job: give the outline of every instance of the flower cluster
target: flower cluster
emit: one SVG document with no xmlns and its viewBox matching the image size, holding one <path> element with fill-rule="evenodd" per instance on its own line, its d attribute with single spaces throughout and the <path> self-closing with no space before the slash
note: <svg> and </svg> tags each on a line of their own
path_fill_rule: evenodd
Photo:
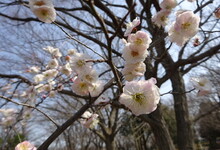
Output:
<svg viewBox="0 0 220 150">
<path fill-rule="evenodd" d="M 98 75 L 96 71 L 92 67 L 92 65 L 90 57 L 84 54 L 80 53 L 75 53 L 71 59 L 70 60 L 70 64 L 71 68 L 75 71 L 77 75 L 72 86 L 72 90 L 77 94 L 82 96 L 86 96 L 90 95 L 93 97 L 98 96 L 102 91 L 104 87 L 104 85 L 102 81 L 98 79 Z"/>
<path fill-rule="evenodd" d="M 98 114 L 93 114 L 88 111 L 84 112 L 84 113 L 81 117 L 80 122 L 83 126 L 87 128 L 92 128 L 90 129 L 94 128 L 98 123 L 100 121 L 96 118 L 98 118 Z"/>
<path fill-rule="evenodd" d="M 123 104 L 131 110 L 133 114 L 134 114 L 137 116 L 143 114 L 148 114 L 152 112 L 156 109 L 160 99 L 159 88 L 154 84 L 156 84 L 156 80 L 153 78 L 151 78 L 151 79 L 143 81 L 135 81 L 127 82 L 124 87 L 122 95 L 120 97 L 119 102 Z"/>
<path fill-rule="evenodd" d="M 96 71 L 92 67 L 92 65 L 91 58 L 85 54 L 76 52 L 76 50 L 72 49 L 68 50 L 68 54 L 65 57 L 61 54 L 59 49 L 48 46 L 48 47 L 44 48 L 44 50 L 48 52 L 51 56 L 52 57 L 49 61 L 46 66 L 46 70 L 40 73 L 40 72 L 34 76 L 34 80 L 37 85 L 31 88 L 32 92 L 28 92 L 33 94 L 33 97 L 37 94 L 41 93 L 47 97 L 47 96 L 52 97 L 54 97 L 56 93 L 64 88 L 64 84 L 69 81 L 73 81 L 72 88 L 73 91 L 78 95 L 82 96 L 86 96 L 90 95 L 93 97 L 98 96 L 102 91 L 104 87 L 104 85 L 102 81 L 98 79 L 98 75 Z M 66 58 L 63 61 L 62 58 Z"/>
<path fill-rule="evenodd" d="M 168 17 L 170 14 L 172 9 L 176 7 L 177 5 L 177 4 L 176 0 L 163 0 L 160 4 L 161 9 L 158 13 L 157 11 L 157 14 L 152 17 L 152 22 L 158 26 L 158 27 L 162 27 L 160 26 L 165 27 L 167 25 Z"/>
<path fill-rule="evenodd" d="M 194 36 L 195 36 L 198 30 L 200 19 L 199 17 L 195 15 L 192 11 L 180 11 L 176 13 L 178 14 L 177 15 L 176 22 L 174 23 L 173 24 L 169 30 L 168 34 L 171 42 L 175 42 L 177 45 L 182 46 L 184 45 L 186 41 L 187 41 Z"/>
<path fill-rule="evenodd" d="M 56 17 L 56 12 L 54 8 L 53 4 L 51 0 L 29 0 L 29 4 L 30 8 L 35 15 L 37 16 L 40 21 L 47 23 L 51 23 L 55 21 Z"/>
<path fill-rule="evenodd" d="M 130 81 L 139 76 L 143 76 L 146 70 L 145 68 L 146 68 L 145 64 L 143 62 L 148 55 L 148 51 L 149 45 L 151 42 L 151 40 L 149 36 L 146 32 L 141 31 L 137 31 L 136 33 L 129 34 L 128 39 L 125 44 L 125 47 L 124 47 L 122 56 L 125 60 L 125 66 L 122 72 L 124 76 L 127 81 Z"/>
</svg>

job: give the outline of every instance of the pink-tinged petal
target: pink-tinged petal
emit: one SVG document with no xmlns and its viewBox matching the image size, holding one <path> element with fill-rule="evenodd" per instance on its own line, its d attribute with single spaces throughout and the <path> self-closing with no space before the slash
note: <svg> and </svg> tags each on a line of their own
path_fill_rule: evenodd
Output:
<svg viewBox="0 0 220 150">
<path fill-rule="evenodd" d="M 119 101 L 121 103 L 130 109 L 134 115 L 135 114 L 137 116 L 143 114 L 148 114 L 155 110 L 160 99 L 159 88 L 154 84 L 157 82 L 153 81 L 156 79 L 149 79 L 151 80 L 141 81 L 136 81 L 126 82 L 125 86 L 124 86 L 122 95 L 120 96 Z"/>
</svg>

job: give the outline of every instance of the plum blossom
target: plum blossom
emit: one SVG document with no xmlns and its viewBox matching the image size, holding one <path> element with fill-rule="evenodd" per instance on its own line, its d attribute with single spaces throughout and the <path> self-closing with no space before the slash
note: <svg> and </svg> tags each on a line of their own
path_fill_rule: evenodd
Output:
<svg viewBox="0 0 220 150">
<path fill-rule="evenodd" d="M 51 69 L 49 70 L 48 70 L 42 73 L 44 77 L 44 79 L 51 79 L 57 76 L 58 72 L 56 69 Z"/>
<path fill-rule="evenodd" d="M 34 76 L 34 82 L 37 83 L 38 83 L 44 80 L 44 75 L 42 74 L 38 74 Z"/>
<path fill-rule="evenodd" d="M 52 3 L 50 0 L 30 0 L 29 2 L 30 8 L 35 15 L 37 16 L 40 21 L 47 23 L 51 23 L 55 21 L 56 17 L 56 12 Z"/>
<path fill-rule="evenodd" d="M 141 50 L 145 50 L 150 47 L 149 46 L 149 45 L 152 41 L 147 33 L 142 31 L 139 31 L 134 34 L 130 34 L 128 37 L 128 41 L 130 44 L 131 42 L 130 47 L 134 49 L 137 48 Z"/>
<path fill-rule="evenodd" d="M 174 27 L 176 31 L 181 31 L 181 34 L 186 37 L 192 37 L 197 33 L 199 25 L 200 19 L 200 17 L 194 14 L 193 11 L 186 11 L 181 13 L 177 16 L 176 21 L 176 22 L 174 26 Z"/>
<path fill-rule="evenodd" d="M 37 66 L 34 66 L 30 67 L 27 71 L 27 72 L 32 73 L 39 73 L 40 69 L 41 68 Z"/>
<path fill-rule="evenodd" d="M 69 63 L 65 64 L 65 65 L 61 67 L 60 71 L 62 72 L 60 73 L 66 74 L 64 75 L 69 76 L 72 72 L 72 70 Z"/>
<path fill-rule="evenodd" d="M 98 114 L 93 114 L 88 111 L 84 112 L 85 113 L 81 116 L 82 118 L 80 120 L 80 122 L 84 127 L 89 128 L 94 128 L 97 124 L 99 121 L 97 118 L 98 118 Z"/>
<path fill-rule="evenodd" d="M 77 94 L 83 96 L 89 95 L 89 92 L 92 87 L 93 86 L 89 83 L 84 81 L 77 77 L 74 81 L 74 82 L 72 86 L 72 90 Z"/>
<path fill-rule="evenodd" d="M 139 63 L 131 64 L 125 64 L 125 68 L 122 70 L 122 74 L 124 75 L 126 80 L 129 81 L 131 81 L 135 78 L 139 76 L 143 76 L 146 70 L 146 65 L 142 62 L 137 62 Z"/>
<path fill-rule="evenodd" d="M 203 96 L 211 93 L 212 89 L 212 86 L 210 81 L 206 78 L 192 77 L 191 80 L 193 84 L 194 87 L 198 90 L 199 90 L 198 94 L 197 95 L 199 96 Z"/>
<path fill-rule="evenodd" d="M 163 9 L 158 12 L 157 13 L 157 14 L 152 17 L 152 22 L 158 26 L 158 27 L 162 27 L 160 26 L 165 27 L 167 25 L 168 17 L 171 11 L 169 10 L 165 10 L 167 9 L 163 10 Z"/>
<path fill-rule="evenodd" d="M 177 1 L 175 0 L 164 0 L 160 3 L 160 7 L 163 9 L 170 10 L 176 7 L 177 5 Z"/>
<path fill-rule="evenodd" d="M 131 48 L 130 43 L 129 43 L 127 44 L 126 44 L 123 50 L 123 52 L 122 56 L 125 60 L 127 64 L 132 64 L 137 63 L 141 61 L 144 61 L 147 56 L 148 56 L 148 52 L 147 49 L 139 49 L 137 46 L 137 48 L 133 46 Z"/>
<path fill-rule="evenodd" d="M 42 49 L 44 49 L 44 50 L 50 53 L 53 57 L 58 58 L 62 56 L 62 55 L 59 49 L 58 48 L 50 47 L 52 46 L 48 46 Z"/>
<path fill-rule="evenodd" d="M 89 68 L 91 68 L 92 63 L 91 62 L 87 62 L 85 61 L 90 60 L 90 57 L 88 55 L 80 53 L 76 53 L 72 58 L 70 61 L 70 65 L 73 70 L 77 73 L 79 74 L 80 73 Z"/>
<path fill-rule="evenodd" d="M 140 20 L 137 18 L 135 18 L 131 23 L 130 21 L 127 25 L 126 23 L 126 30 L 124 34 L 124 36 L 126 36 L 130 35 L 130 34 L 134 28 L 138 26 L 140 24 Z"/>
<path fill-rule="evenodd" d="M 79 79 L 80 78 L 84 81 L 90 83 L 96 82 L 98 79 L 98 75 L 96 71 L 97 70 L 91 69 L 93 68 L 89 68 L 85 70 L 83 71 L 85 72 L 81 72 L 79 75 Z"/>
<path fill-rule="evenodd" d="M 59 64 L 57 59 L 54 59 L 50 60 L 47 66 L 47 68 L 53 69 L 58 67 Z"/>
<path fill-rule="evenodd" d="M 199 16 L 195 15 L 192 11 L 180 11 L 182 12 L 178 12 L 177 15 L 176 21 L 171 27 L 168 33 L 170 38 L 171 42 L 175 42 L 177 45 L 182 46 L 183 46 L 188 39 L 194 36 L 195 36 L 198 31 L 199 24 L 200 20 Z"/>
<path fill-rule="evenodd" d="M 152 78 L 151 79 L 143 81 L 136 81 L 126 82 L 124 88 L 123 87 L 123 92 L 119 99 L 119 102 L 123 104 L 131 110 L 134 115 L 138 116 L 142 114 L 148 114 L 152 112 L 156 109 L 160 99 L 159 88 L 155 85 L 156 83 L 156 79 Z"/>
<path fill-rule="evenodd" d="M 93 97 L 96 97 L 97 96 L 102 92 L 104 88 L 104 84 L 101 80 L 97 80 L 97 81 L 93 83 L 91 88 L 89 88 L 90 95 Z"/>
<path fill-rule="evenodd" d="M 51 98 L 54 98 L 56 96 L 57 92 L 58 91 L 50 91 L 48 96 Z"/>
<path fill-rule="evenodd" d="M 72 56 L 76 54 L 78 52 L 74 49 L 69 49 L 68 51 L 68 55 Z"/>
<path fill-rule="evenodd" d="M 20 143 L 15 147 L 15 150 L 37 150 L 37 148 L 32 144 L 28 141 L 24 141 Z"/>
</svg>

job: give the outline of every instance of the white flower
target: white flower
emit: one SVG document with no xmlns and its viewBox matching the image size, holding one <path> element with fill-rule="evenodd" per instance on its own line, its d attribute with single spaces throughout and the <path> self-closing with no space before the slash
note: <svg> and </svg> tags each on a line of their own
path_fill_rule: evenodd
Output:
<svg viewBox="0 0 220 150">
<path fill-rule="evenodd" d="M 82 96 L 86 96 L 89 95 L 89 92 L 92 87 L 92 85 L 87 82 L 83 81 L 79 78 L 76 78 L 74 81 L 74 82 L 72 86 L 72 90 L 77 94 Z"/>
<path fill-rule="evenodd" d="M 53 89 L 53 84 L 49 83 L 50 84 L 45 84 L 43 87 L 44 91 L 49 92 Z"/>
<path fill-rule="evenodd" d="M 97 96 L 103 91 L 104 87 L 104 83 L 101 81 L 100 80 L 96 81 L 96 82 L 92 84 L 91 88 L 89 88 L 90 95 L 93 97 L 96 97 Z"/>
<path fill-rule="evenodd" d="M 178 32 L 178 31 L 181 32 L 181 35 L 191 38 L 192 37 L 197 33 L 199 25 L 200 19 L 200 17 L 194 14 L 193 11 L 186 11 L 181 13 L 177 16 L 176 21 L 174 25 L 175 30 Z"/>
<path fill-rule="evenodd" d="M 89 68 L 91 68 L 92 63 L 91 62 L 87 62 L 85 61 L 90 60 L 90 57 L 88 55 L 80 53 L 76 53 L 72 58 L 70 61 L 70 65 L 73 70 L 77 73 L 79 74 L 80 73 Z"/>
<path fill-rule="evenodd" d="M 68 76 L 72 73 L 72 69 L 70 68 L 70 64 L 68 62 L 66 65 L 62 66 L 60 70 L 61 72 L 62 73 L 66 75 L 67 76 Z"/>
<path fill-rule="evenodd" d="M 176 7 L 177 5 L 177 1 L 175 0 L 164 0 L 160 3 L 160 7 L 163 9 L 169 10 Z"/>
<path fill-rule="evenodd" d="M 56 69 L 52 69 L 48 70 L 42 73 L 44 77 L 44 79 L 49 79 L 53 78 L 57 76 L 58 72 Z"/>
<path fill-rule="evenodd" d="M 137 48 L 141 50 L 145 50 L 149 48 L 149 46 L 152 41 L 147 33 L 142 31 L 139 31 L 134 34 L 130 34 L 128 38 L 128 42 L 130 43 L 130 47 L 133 49 Z"/>
<path fill-rule="evenodd" d="M 124 36 L 128 36 L 132 31 L 132 30 L 140 24 L 140 20 L 137 18 L 135 18 L 131 23 L 130 21 L 127 25 L 126 23 L 126 30 L 124 34 Z"/>
<path fill-rule="evenodd" d="M 88 111 L 86 111 L 85 113 L 84 111 L 84 115 L 83 113 L 81 120 L 80 118 L 80 122 L 84 127 L 89 128 L 94 128 L 97 123 L 99 122 L 97 118 L 98 118 L 98 114 L 93 114 Z"/>
<path fill-rule="evenodd" d="M 28 108 L 24 108 L 23 115 L 22 113 L 22 118 L 25 120 L 27 120 L 31 118 L 32 109 Z"/>
<path fill-rule="evenodd" d="M 52 98 L 54 98 L 56 96 L 57 92 L 55 91 L 50 91 L 49 93 L 49 97 Z"/>
<path fill-rule="evenodd" d="M 45 47 L 47 48 L 43 48 L 44 50 L 50 53 L 53 57 L 58 58 L 62 56 L 62 54 L 61 54 L 59 49 L 57 48 L 56 48 L 49 46 Z"/>
<path fill-rule="evenodd" d="M 68 51 L 68 55 L 72 56 L 76 54 L 78 52 L 74 49 L 69 49 Z"/>
<path fill-rule="evenodd" d="M 59 64 L 57 59 L 54 59 L 50 60 L 50 61 L 47 66 L 48 68 L 52 69 L 57 68 Z"/>
<path fill-rule="evenodd" d="M 42 74 L 38 74 L 34 76 L 34 82 L 37 83 L 38 83 L 44 80 L 44 75 Z"/>
<path fill-rule="evenodd" d="M 28 72 L 33 73 L 38 73 L 40 71 L 40 67 L 36 66 L 33 66 L 29 68 L 28 71 Z"/>
<path fill-rule="evenodd" d="M 92 83 L 97 81 L 98 77 L 98 76 L 97 72 L 93 69 L 91 68 L 89 68 L 80 73 L 78 77 L 82 79 L 84 81 L 92 84 Z"/>
<path fill-rule="evenodd" d="M 135 46 L 131 47 L 130 44 L 129 42 L 128 45 L 127 43 L 123 50 L 122 56 L 125 60 L 127 64 L 132 64 L 137 63 L 141 61 L 144 61 L 147 56 L 148 56 L 148 52 L 147 49 L 143 50 L 144 49 L 139 49 L 139 47 L 133 47 Z"/>
<path fill-rule="evenodd" d="M 56 17 L 56 12 L 51 1 L 47 0 L 30 0 L 29 4 L 32 11 L 38 18 L 40 20 L 43 22 L 47 23 L 51 23 L 55 21 Z"/>
<path fill-rule="evenodd" d="M 169 34 L 169 38 L 171 42 L 175 42 L 177 45 L 182 46 L 188 41 L 188 38 L 180 34 L 182 33 L 180 32 L 175 31 L 174 26 L 174 24 L 173 24 L 168 33 Z"/>
<path fill-rule="evenodd" d="M 125 86 L 124 86 L 122 95 L 120 97 L 119 102 L 123 104 L 131 110 L 133 114 L 134 114 L 137 116 L 143 114 L 148 114 L 152 112 L 156 109 L 160 99 L 159 89 L 158 88 L 155 84 L 156 84 L 156 80 L 153 78 L 150 79 L 145 81 L 136 81 L 126 82 Z"/>
<path fill-rule="evenodd" d="M 195 87 L 198 91 L 199 89 L 198 96 L 201 96 L 206 95 L 211 93 L 212 87 L 211 82 L 206 78 L 192 77 L 191 80 L 193 84 L 194 88 Z"/>
<path fill-rule="evenodd" d="M 15 148 L 15 150 L 37 150 L 37 148 L 33 146 L 35 145 L 31 144 L 29 141 L 25 141 L 23 142 L 18 144 Z"/>
<path fill-rule="evenodd" d="M 125 68 L 122 70 L 122 74 L 124 75 L 126 80 L 129 81 L 130 81 L 139 76 L 143 76 L 146 70 L 146 65 L 142 62 L 137 62 L 139 63 L 131 64 L 125 64 Z"/>
<path fill-rule="evenodd" d="M 194 36 L 195 36 L 198 31 L 199 24 L 200 20 L 201 19 L 197 16 L 191 11 L 181 11 L 177 13 L 177 16 L 175 24 L 174 22 L 173 24 L 168 32 L 171 42 L 175 42 L 177 45 L 182 46 L 183 46 L 188 39 L 193 37 Z"/>
<path fill-rule="evenodd" d="M 160 10 L 157 14 L 152 17 L 152 22 L 158 26 L 158 27 L 162 27 L 160 26 L 165 27 L 167 25 L 168 17 L 170 13 L 170 11 L 168 10 Z"/>
</svg>

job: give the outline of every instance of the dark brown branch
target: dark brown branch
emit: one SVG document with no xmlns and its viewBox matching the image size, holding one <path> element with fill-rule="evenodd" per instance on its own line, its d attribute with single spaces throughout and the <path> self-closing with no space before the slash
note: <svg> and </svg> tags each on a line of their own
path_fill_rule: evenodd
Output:
<svg viewBox="0 0 220 150">
<path fill-rule="evenodd" d="M 51 143 L 60 135 L 70 126 L 78 119 L 79 119 L 84 112 L 89 108 L 90 108 L 91 104 L 93 103 L 95 99 L 92 99 L 90 102 L 81 107 L 79 111 L 77 112 L 71 117 L 63 124 L 60 127 L 56 129 L 50 137 L 48 137 L 46 141 L 43 141 L 45 142 L 41 145 L 40 146 L 38 149 L 39 150 L 47 150 Z"/>
<path fill-rule="evenodd" d="M 29 80 L 26 78 L 19 75 L 13 74 L 0 74 L 0 78 L 15 78 L 19 79 L 24 83 L 29 84 L 27 85 L 32 85 L 33 83 Z"/>
<path fill-rule="evenodd" d="M 218 45 L 217 45 L 211 48 L 205 52 L 197 56 L 190 58 L 186 59 L 182 59 L 176 62 L 175 64 L 175 68 L 180 67 L 178 66 L 183 66 L 189 64 L 196 63 L 196 62 L 201 60 L 207 57 L 211 57 L 211 56 L 215 55 L 215 54 L 220 52 L 220 44 Z"/>
</svg>

